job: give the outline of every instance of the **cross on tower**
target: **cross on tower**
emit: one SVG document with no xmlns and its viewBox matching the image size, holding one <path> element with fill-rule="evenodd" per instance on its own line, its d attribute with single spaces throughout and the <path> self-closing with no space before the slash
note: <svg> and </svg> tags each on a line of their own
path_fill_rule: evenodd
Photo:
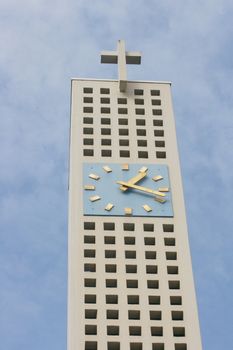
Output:
<svg viewBox="0 0 233 350">
<path fill-rule="evenodd" d="M 124 92 L 126 91 L 127 83 L 127 79 L 126 64 L 140 64 L 141 62 L 141 56 L 140 52 L 129 52 L 125 51 L 125 44 L 124 40 L 118 40 L 117 47 L 117 51 L 105 51 L 101 52 L 101 63 L 111 63 L 118 64 L 118 74 L 119 86 L 120 92 Z"/>
</svg>

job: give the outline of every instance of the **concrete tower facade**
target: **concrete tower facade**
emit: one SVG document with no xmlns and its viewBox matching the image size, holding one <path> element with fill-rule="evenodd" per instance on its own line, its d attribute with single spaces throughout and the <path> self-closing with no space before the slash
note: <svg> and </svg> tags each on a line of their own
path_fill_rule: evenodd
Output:
<svg viewBox="0 0 233 350">
<path fill-rule="evenodd" d="M 126 64 L 140 64 L 140 53 L 125 52 L 124 42 L 119 41 L 117 52 L 103 52 L 101 58 L 102 63 L 117 63 L 119 68 L 119 80 L 72 79 L 71 101 L 70 156 L 69 192 L 69 251 L 68 274 L 68 350 L 202 350 L 189 246 L 179 160 L 171 95 L 171 86 L 170 82 L 127 81 L 126 72 Z"/>
</svg>

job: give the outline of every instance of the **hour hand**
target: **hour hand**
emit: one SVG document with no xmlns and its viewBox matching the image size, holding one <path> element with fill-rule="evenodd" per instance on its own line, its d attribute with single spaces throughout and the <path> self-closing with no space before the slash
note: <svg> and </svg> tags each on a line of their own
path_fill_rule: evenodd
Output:
<svg viewBox="0 0 233 350">
<path fill-rule="evenodd" d="M 145 177 L 147 174 L 147 172 L 146 171 L 142 172 L 139 171 L 138 174 L 129 180 L 128 179 L 127 184 L 135 184 Z M 121 185 L 120 188 L 120 190 L 125 191 L 129 190 L 128 189 L 128 187 L 123 185 Z"/>
<path fill-rule="evenodd" d="M 160 197 L 165 197 L 165 194 L 161 192 L 153 190 L 149 188 L 144 187 L 129 183 L 130 182 L 118 181 L 116 182 L 119 184 L 125 186 L 129 188 L 131 188 L 147 193 L 153 194 Z"/>
</svg>

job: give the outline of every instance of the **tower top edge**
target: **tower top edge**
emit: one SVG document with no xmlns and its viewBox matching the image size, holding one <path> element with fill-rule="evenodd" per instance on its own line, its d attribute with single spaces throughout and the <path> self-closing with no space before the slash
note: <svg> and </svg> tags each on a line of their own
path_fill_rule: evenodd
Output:
<svg viewBox="0 0 233 350">
<path fill-rule="evenodd" d="M 118 80 L 114 79 L 100 79 L 94 78 L 96 79 L 90 78 L 77 78 L 71 77 L 71 81 L 97 81 L 116 82 L 117 84 Z M 165 84 L 172 85 L 172 82 L 170 81 L 161 81 L 145 80 L 129 80 L 126 82 L 131 83 L 154 83 Z"/>
</svg>

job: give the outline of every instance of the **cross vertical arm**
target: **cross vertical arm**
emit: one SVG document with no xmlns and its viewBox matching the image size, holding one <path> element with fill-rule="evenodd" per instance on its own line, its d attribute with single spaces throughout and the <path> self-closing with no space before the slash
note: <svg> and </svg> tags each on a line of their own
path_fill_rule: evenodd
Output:
<svg viewBox="0 0 233 350">
<path fill-rule="evenodd" d="M 127 87 L 127 77 L 126 64 L 140 64 L 141 62 L 141 54 L 137 52 L 126 52 L 125 49 L 125 42 L 122 40 L 118 40 L 117 49 L 117 51 L 106 51 L 101 53 L 101 63 L 109 63 L 118 64 L 118 74 L 119 86 L 120 92 L 125 92 Z"/>
</svg>

